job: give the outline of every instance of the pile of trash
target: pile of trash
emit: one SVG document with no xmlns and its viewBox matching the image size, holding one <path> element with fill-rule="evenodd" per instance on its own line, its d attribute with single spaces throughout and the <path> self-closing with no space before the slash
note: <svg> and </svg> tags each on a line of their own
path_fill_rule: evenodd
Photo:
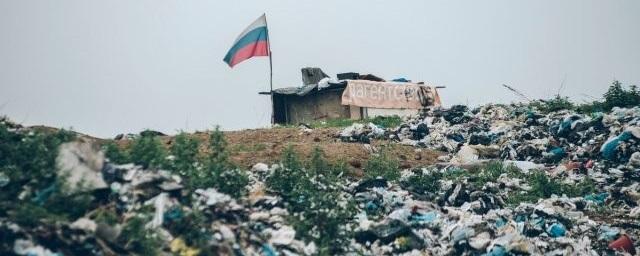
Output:
<svg viewBox="0 0 640 256">
<path fill-rule="evenodd" d="M 48 140 L 31 131 L 4 122 L 0 123 L 0 136 L 11 139 L 11 143 L 27 143 L 31 140 L 48 145 L 57 145 L 55 159 L 44 158 L 36 168 L 51 168 L 53 173 L 24 178 L 17 170 L 34 166 L 21 166 L 0 156 L 0 187 L 9 192 L 0 197 L 0 220 L 0 255 L 114 255 L 127 254 L 150 255 L 375 255 L 635 255 L 640 249 L 640 125 L 640 108 L 615 109 L 609 113 L 582 114 L 566 111 L 541 114 L 525 105 L 488 105 L 472 110 L 462 106 L 428 111 L 419 117 L 410 118 L 397 128 L 384 128 L 371 124 L 355 124 L 336 135 L 345 142 L 368 143 L 373 139 L 389 139 L 408 145 L 441 151 L 438 163 L 420 168 L 401 170 L 390 163 L 366 164 L 364 177 L 349 177 L 343 167 L 323 162 L 318 156 L 304 162 L 289 154 L 276 164 L 256 163 L 248 174 L 249 183 L 238 196 L 224 193 L 217 187 L 190 188 L 182 172 L 131 164 L 116 164 L 107 159 L 96 142 L 81 140 Z M 42 150 L 29 144 L 19 150 Z M 39 207 L 23 208 L 17 202 Z M 41 209 L 55 206 L 49 214 Z M 373 178 L 368 172 L 381 173 Z M 46 166 L 54 159 L 55 167 Z"/>
<path fill-rule="evenodd" d="M 464 106 L 454 106 L 448 109 L 434 109 L 424 112 L 421 116 L 408 118 L 403 125 L 380 132 L 377 127 L 355 125 L 346 128 L 337 136 L 344 141 L 368 143 L 368 139 L 379 138 L 394 140 L 402 144 L 442 151 L 434 172 L 445 173 L 452 169 L 460 169 L 468 173 L 485 167 L 489 162 L 498 161 L 506 166 L 512 166 L 524 173 L 540 173 L 558 182 L 558 186 L 582 186 L 589 183 L 589 193 L 572 192 L 568 197 L 558 190 L 548 198 L 521 204 L 516 207 L 510 207 L 502 201 L 518 194 L 504 192 L 512 187 L 524 194 L 531 189 L 526 179 L 503 175 L 491 183 L 470 190 L 469 184 L 458 184 L 447 190 L 443 187 L 435 193 L 441 195 L 425 199 L 432 202 L 440 198 L 441 210 L 427 207 L 426 211 L 417 211 L 403 199 L 403 224 L 411 224 L 410 218 L 426 214 L 439 216 L 451 232 L 464 226 L 465 230 L 454 239 L 452 233 L 444 237 L 431 237 L 416 244 L 425 245 L 435 255 L 455 253 L 462 254 L 469 249 L 475 253 L 485 252 L 489 255 L 504 255 L 510 253 L 538 252 L 553 255 L 580 254 L 603 254 L 614 239 L 621 239 L 632 245 L 631 237 L 637 241 L 640 215 L 640 108 L 615 108 L 608 113 L 581 114 L 566 110 L 542 114 L 527 104 L 512 105 L 487 105 L 471 110 Z M 511 223 L 508 238 L 492 224 L 499 217 L 502 224 Z M 599 211 L 605 212 L 609 220 L 596 224 L 591 218 Z M 396 192 L 385 189 L 383 193 L 407 193 L 400 189 Z M 454 243 L 463 238 L 465 245 L 460 247 Z M 539 223 L 529 228 L 532 218 Z M 392 251 L 393 243 L 388 243 L 387 251 Z M 633 246 L 628 244 L 628 252 L 634 252 Z M 399 210 L 389 212 L 390 218 Z M 433 247 L 450 244 L 439 249 Z M 616 218 L 615 223 L 606 223 Z"/>
<path fill-rule="evenodd" d="M 432 109 L 423 113 L 418 117 L 412 117 L 397 128 L 384 129 L 372 124 L 355 124 L 342 130 L 337 136 L 343 141 L 369 143 L 372 138 L 391 139 L 403 144 L 446 152 L 441 158 L 442 162 L 452 162 L 460 164 L 482 163 L 482 159 L 495 159 L 519 161 L 521 165 L 542 164 L 552 166 L 564 161 L 577 168 L 582 167 L 590 168 L 595 166 L 600 168 L 613 167 L 612 172 L 620 174 L 626 171 L 640 168 L 640 106 L 628 109 L 615 108 L 609 113 L 600 113 L 580 114 L 566 110 L 554 112 L 544 115 L 537 112 L 528 105 L 487 105 L 471 110 L 465 106 L 457 105 L 447 109 Z"/>
<path fill-rule="evenodd" d="M 503 174 L 494 182 L 489 182 L 482 185 L 474 184 L 468 179 L 442 179 L 433 192 L 425 192 L 405 184 L 393 185 L 379 182 L 380 186 L 371 187 L 356 193 L 355 198 L 360 207 L 355 238 L 358 243 L 353 247 L 362 249 L 374 255 L 402 254 L 419 255 L 426 251 L 430 255 L 603 255 L 624 252 L 634 255 L 636 251 L 634 240 L 640 236 L 637 212 L 635 216 L 627 210 L 617 208 L 618 199 L 605 192 L 570 198 L 565 195 L 552 195 L 548 198 L 514 204 L 507 202 L 518 191 L 535 190 L 520 180 Z M 447 173 L 453 170 L 426 170 L 422 173 L 404 173 L 405 178 L 413 176 L 430 176 L 437 172 Z M 613 205 L 607 216 L 600 216 L 608 204 Z M 639 183 L 635 183 L 633 189 L 637 189 Z"/>
</svg>

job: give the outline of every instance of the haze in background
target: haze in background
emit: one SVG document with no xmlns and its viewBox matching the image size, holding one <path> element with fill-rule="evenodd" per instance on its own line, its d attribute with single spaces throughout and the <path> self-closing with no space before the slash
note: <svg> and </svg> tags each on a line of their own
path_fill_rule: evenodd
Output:
<svg viewBox="0 0 640 256">
<path fill-rule="evenodd" d="M 440 92 L 446 105 L 459 104 L 506 103 L 520 99 L 500 86 L 506 83 L 535 98 L 548 98 L 557 93 L 564 82 L 561 94 L 578 101 L 601 96 L 615 78 L 626 84 L 640 83 L 640 1 L 634 1 L 437 1 L 264 1 L 204 1 L 150 0 L 127 1 L 69 0 L 2 0 L 0 4 L 0 112 L 18 122 L 72 128 L 77 131 L 101 137 L 111 137 L 119 133 L 135 133 L 147 127 L 167 133 L 209 129 L 218 123 L 226 130 L 269 126 L 270 104 L 268 96 L 257 95 L 259 91 L 269 91 L 268 58 L 254 58 L 231 69 L 221 60 L 237 35 L 263 12 L 267 13 L 272 44 L 275 88 L 301 85 L 300 67 L 319 66 L 332 77 L 341 72 L 371 73 L 389 79 L 402 77 L 448 87 Z"/>
</svg>

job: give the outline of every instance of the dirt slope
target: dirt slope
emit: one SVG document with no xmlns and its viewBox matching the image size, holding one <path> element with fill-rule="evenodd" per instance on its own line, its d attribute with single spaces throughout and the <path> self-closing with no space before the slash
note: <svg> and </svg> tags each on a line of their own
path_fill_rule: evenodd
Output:
<svg viewBox="0 0 640 256">
<path fill-rule="evenodd" d="M 225 136 L 229 144 L 229 148 L 232 160 L 241 167 L 249 169 L 255 164 L 260 162 L 270 164 L 277 163 L 281 158 L 282 151 L 290 144 L 305 160 L 309 156 L 313 149 L 317 146 L 323 150 L 327 159 L 332 162 L 340 160 L 345 161 L 355 170 L 356 175 L 362 174 L 362 170 L 372 153 L 383 150 L 393 157 L 397 158 L 402 168 L 420 167 L 435 163 L 440 152 L 427 149 L 419 149 L 409 146 L 403 145 L 387 140 L 372 140 L 371 144 L 341 142 L 336 136 L 342 128 L 317 128 L 305 133 L 301 128 L 272 128 L 270 129 L 251 129 L 225 132 Z M 206 150 L 206 146 L 208 142 L 208 133 L 202 132 L 197 132 L 192 135 L 198 137 L 202 142 L 202 150 Z M 33 126 L 28 128 L 51 132 L 56 132 L 57 128 L 42 126 Z M 79 137 L 101 143 L 109 141 L 78 133 Z M 160 136 L 162 140 L 168 148 L 172 143 L 174 136 Z M 126 147 L 130 144 L 131 140 L 124 139 L 115 141 L 122 147 Z"/>
<path fill-rule="evenodd" d="M 370 148 L 366 144 L 341 142 L 335 135 L 341 130 L 337 128 L 319 128 L 307 133 L 298 128 L 273 128 L 271 129 L 254 129 L 225 132 L 226 138 L 229 143 L 229 147 L 233 161 L 243 167 L 249 168 L 256 163 L 261 162 L 271 164 L 275 163 L 280 159 L 281 153 L 289 144 L 302 156 L 307 157 L 316 146 L 320 147 L 329 161 L 335 161 L 342 160 L 348 162 L 359 174 L 373 151 L 386 150 L 392 157 L 396 157 L 404 168 L 423 166 L 434 163 L 439 153 L 434 151 L 402 145 L 386 140 L 373 140 Z M 206 142 L 208 135 L 204 133 L 195 133 L 199 138 Z M 166 143 L 172 143 L 165 138 Z"/>
</svg>

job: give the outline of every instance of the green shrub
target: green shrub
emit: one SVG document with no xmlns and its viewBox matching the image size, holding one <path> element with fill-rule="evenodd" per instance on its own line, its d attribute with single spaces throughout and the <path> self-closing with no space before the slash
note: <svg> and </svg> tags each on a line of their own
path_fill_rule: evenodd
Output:
<svg viewBox="0 0 640 256">
<path fill-rule="evenodd" d="M 535 202 L 539 199 L 544 198 L 548 198 L 552 195 L 556 195 L 561 196 L 563 193 L 563 184 L 553 179 L 551 179 L 542 171 L 535 171 L 526 176 L 526 183 L 532 188 L 528 191 L 515 191 L 510 193 L 507 199 L 507 203 L 514 205 L 516 205 L 522 202 Z"/>
<path fill-rule="evenodd" d="M 558 178 L 550 177 L 542 171 L 534 171 L 525 177 L 526 183 L 532 187 L 529 191 L 515 191 L 510 193 L 506 201 L 510 204 L 518 204 L 521 202 L 535 202 L 539 199 L 548 198 L 554 195 L 560 196 L 565 195 L 569 197 L 576 197 L 588 195 L 596 192 L 596 188 L 595 184 L 591 179 L 587 178 L 580 182 L 575 184 L 565 184 Z"/>
<path fill-rule="evenodd" d="M 490 161 L 479 166 L 467 170 L 459 168 L 452 169 L 444 173 L 442 178 L 454 181 L 458 181 L 461 179 L 465 179 L 469 181 L 471 185 L 475 186 L 477 188 L 483 187 L 486 183 L 491 182 L 495 183 L 502 174 L 506 174 L 510 177 L 515 178 L 525 178 L 525 174 L 520 169 L 513 165 L 506 165 L 501 161 Z"/>
<path fill-rule="evenodd" d="M 234 197 L 238 198 L 242 196 L 247 192 L 245 186 L 247 186 L 249 182 L 248 176 L 244 170 L 236 169 L 227 169 L 218 174 L 216 178 L 216 183 L 215 187 L 220 191 L 224 193 L 228 194 Z"/>
<path fill-rule="evenodd" d="M 403 121 L 401 117 L 397 115 L 392 115 L 394 116 L 377 116 L 373 118 L 367 120 L 378 126 L 380 126 L 386 128 L 391 128 L 396 127 L 401 125 Z"/>
<path fill-rule="evenodd" d="M 400 176 L 399 166 L 398 161 L 389 157 L 385 152 L 381 152 L 380 154 L 372 156 L 367 162 L 365 168 L 365 176 L 368 178 L 374 178 L 379 176 L 391 181 L 397 180 Z"/>
<path fill-rule="evenodd" d="M 481 186 L 489 182 L 497 182 L 498 178 L 503 174 L 506 173 L 508 176 L 516 178 L 524 177 L 524 173 L 520 169 L 513 165 L 506 165 L 501 161 L 491 161 L 478 168 L 474 168 L 470 171 L 472 176 L 474 177 L 473 182 L 476 186 Z"/>
<path fill-rule="evenodd" d="M 56 181 L 56 167 L 55 162 L 58 152 L 58 148 L 60 144 L 73 140 L 76 136 L 71 132 L 63 130 L 55 132 L 29 131 L 21 132 L 10 130 L 10 124 L 6 122 L 0 122 L 0 171 L 9 177 L 10 182 L 2 188 L 2 193 L 0 193 L 0 200 L 14 200 L 26 185 L 36 191 L 48 187 Z"/>
<path fill-rule="evenodd" d="M 16 206 L 10 215 L 12 221 L 16 222 L 19 226 L 31 228 L 36 227 L 45 221 L 51 221 L 51 222 L 64 220 L 64 218 L 60 216 L 51 213 L 44 207 L 29 203 L 24 203 Z"/>
<path fill-rule="evenodd" d="M 208 144 L 209 155 L 208 156 L 209 166 L 213 168 L 217 168 L 221 170 L 227 168 L 231 168 L 233 167 L 229 159 L 229 153 L 227 149 L 228 144 L 224 136 L 224 134 L 217 125 L 215 129 L 210 135 L 209 138 L 209 146 Z"/>
<path fill-rule="evenodd" d="M 583 104 L 578 106 L 577 109 L 578 112 L 587 114 L 589 113 L 610 111 L 613 107 L 629 108 L 637 106 L 640 106 L 640 92 L 635 85 L 630 85 L 629 89 L 625 89 L 619 81 L 615 80 L 605 93 L 603 96 L 604 100 L 602 101 L 594 101 L 590 103 Z"/>
<path fill-rule="evenodd" d="M 585 114 L 589 114 L 599 112 L 605 112 L 606 110 L 605 104 L 602 102 L 596 101 L 592 102 L 578 105 L 575 110 L 579 113 Z"/>
<path fill-rule="evenodd" d="M 307 165 L 307 169 L 311 174 L 316 176 L 316 179 L 320 179 L 322 183 L 331 184 L 336 184 L 342 182 L 340 179 L 345 175 L 348 171 L 349 166 L 347 162 L 343 160 L 339 160 L 334 163 L 329 163 L 326 159 L 325 154 L 322 149 L 316 146 L 313 150 L 311 156 L 310 160 Z"/>
<path fill-rule="evenodd" d="M 123 164 L 131 162 L 129 155 L 127 151 L 120 148 L 115 142 L 111 141 L 110 141 L 103 145 L 103 150 L 105 154 L 105 155 L 110 162 L 117 164 Z"/>
<path fill-rule="evenodd" d="M 533 188 L 529 192 L 529 194 L 538 198 L 547 198 L 553 195 L 562 195 L 563 189 L 563 185 L 559 182 L 554 179 L 550 179 L 547 174 L 542 171 L 536 171 L 528 178 L 528 184 Z"/>
<path fill-rule="evenodd" d="M 182 175 L 187 175 L 193 173 L 198 166 L 199 160 L 199 148 L 200 142 L 197 138 L 189 136 L 188 134 L 182 132 L 175 137 L 171 147 L 170 152 L 174 158 L 171 163 L 171 169 Z"/>
<path fill-rule="evenodd" d="M 289 146 L 284 151 L 282 155 L 281 167 L 277 168 L 267 179 L 266 183 L 269 189 L 278 194 L 284 199 L 286 208 L 292 213 L 290 220 L 297 232 L 297 236 L 306 240 L 314 241 L 318 247 L 320 255 L 333 255 L 340 252 L 343 245 L 349 241 L 351 234 L 346 227 L 350 222 L 355 211 L 355 205 L 348 203 L 340 204 L 342 189 L 345 184 L 339 179 L 338 174 L 344 172 L 344 163 L 333 165 L 329 164 L 323 156 L 323 152 L 318 148 L 314 149 L 310 160 L 307 165 L 309 169 L 304 168 L 293 148 Z"/>
<path fill-rule="evenodd" d="M 145 226 L 149 218 L 138 216 L 136 216 L 127 221 L 119 238 L 126 249 L 132 252 L 142 255 L 158 255 L 162 243 L 158 235 L 154 230 L 145 228 Z"/>
<path fill-rule="evenodd" d="M 324 154 L 322 150 L 318 147 L 316 146 L 313 150 L 311 155 L 311 159 L 307 166 L 308 170 L 309 170 L 314 173 L 319 174 L 323 174 L 329 170 L 329 165 L 325 159 L 323 154 Z"/>
<path fill-rule="evenodd" d="M 109 225 L 116 225 L 119 221 L 119 217 L 117 213 L 114 208 L 108 207 L 106 208 L 101 208 L 97 209 L 93 215 L 93 219 L 98 223 L 103 223 Z"/>
<path fill-rule="evenodd" d="M 204 160 L 204 166 L 200 167 L 197 165 L 187 169 L 187 184 L 190 189 L 215 187 L 221 192 L 237 197 L 244 195 L 246 191 L 245 187 L 249 181 L 248 177 L 245 171 L 237 169 L 229 160 L 229 154 L 223 132 L 217 128 L 209 135 L 208 154 Z M 191 154 L 185 154 L 191 157 Z M 193 144 L 191 146 L 193 151 Z"/>
<path fill-rule="evenodd" d="M 182 217 L 168 221 L 165 224 L 172 234 L 179 234 L 184 239 L 188 246 L 192 246 L 203 249 L 203 253 L 207 251 L 205 248 L 207 247 L 213 232 L 211 231 L 210 224 L 204 213 L 194 208 L 194 211 L 189 213 Z"/>
<path fill-rule="evenodd" d="M 583 196 L 597 192 L 596 191 L 596 185 L 594 181 L 588 178 L 584 178 L 583 180 L 575 184 L 571 185 L 565 185 L 563 191 L 563 193 L 570 197 L 578 197 Z"/>
<path fill-rule="evenodd" d="M 295 193 L 299 188 L 299 186 L 305 186 L 304 182 L 305 174 L 300 161 L 292 146 L 288 146 L 282 153 L 282 157 L 281 166 L 275 169 L 273 173 L 266 178 L 266 183 L 269 188 L 277 192 L 286 199 L 294 197 Z"/>
<path fill-rule="evenodd" d="M 403 188 L 405 188 L 413 192 L 418 194 L 433 193 L 437 192 L 440 188 L 440 181 L 442 178 L 442 174 L 436 170 L 428 173 L 425 173 L 422 171 L 405 179 L 400 182 Z"/>
<path fill-rule="evenodd" d="M 563 97 L 557 94 L 554 98 L 547 100 L 540 100 L 532 102 L 531 105 L 543 113 L 548 113 L 563 110 L 573 110 L 576 106 L 571 102 L 570 102 L 568 97 Z"/>
<path fill-rule="evenodd" d="M 144 131 L 139 137 L 133 140 L 130 150 L 130 155 L 131 159 L 135 164 L 140 165 L 144 168 L 162 168 L 166 166 L 166 160 L 167 152 L 159 138 L 156 137 L 153 133 Z"/>
<path fill-rule="evenodd" d="M 605 110 L 610 110 L 614 107 L 620 107 L 625 108 L 637 106 L 640 106 L 640 93 L 635 85 L 631 85 L 629 89 L 625 90 L 622 85 L 619 81 L 615 80 L 604 95 L 604 106 Z"/>
<path fill-rule="evenodd" d="M 29 130 L 15 130 L 15 125 L 3 118 L 0 122 L 0 171 L 9 178 L 9 183 L 2 187 L 2 193 L 0 193 L 0 216 L 6 216 L 17 223 L 29 227 L 33 227 L 44 221 L 66 220 L 75 218 L 84 214 L 92 199 L 89 195 L 82 194 L 69 195 L 62 190 L 66 178 L 57 176 L 55 160 L 58 154 L 59 145 L 73 140 L 76 136 L 71 132 L 63 130 L 53 132 L 33 129 Z M 26 192 L 22 198 L 17 195 Z"/>
<path fill-rule="evenodd" d="M 399 126 L 403 121 L 401 117 L 397 115 L 391 116 L 377 116 L 373 118 L 367 118 L 359 120 L 355 119 L 343 118 L 330 119 L 319 121 L 314 121 L 309 123 L 310 128 L 338 128 L 350 126 L 355 123 L 359 123 L 366 124 L 370 122 L 378 126 L 387 128 L 391 128 Z"/>
</svg>

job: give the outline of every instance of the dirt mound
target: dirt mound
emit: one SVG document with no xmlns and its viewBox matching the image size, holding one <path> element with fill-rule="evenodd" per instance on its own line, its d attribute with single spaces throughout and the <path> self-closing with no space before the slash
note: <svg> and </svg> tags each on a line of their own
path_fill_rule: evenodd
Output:
<svg viewBox="0 0 640 256">
<path fill-rule="evenodd" d="M 424 149 L 417 149 L 413 147 L 399 144 L 386 140 L 373 140 L 371 144 L 351 143 L 342 142 L 335 135 L 341 130 L 337 128 L 317 128 L 306 132 L 298 128 L 274 128 L 270 129 L 255 129 L 225 132 L 226 138 L 229 143 L 229 148 L 233 161 L 243 167 L 249 168 L 256 163 L 261 162 L 270 164 L 279 162 L 282 150 L 291 145 L 305 160 L 315 147 L 322 148 L 328 161 L 346 161 L 357 170 L 361 170 L 372 153 L 383 150 L 393 157 L 397 158 L 403 168 L 417 167 L 433 164 L 440 152 Z M 205 133 L 196 133 L 196 135 L 205 142 L 209 136 Z M 166 143 L 171 143 L 169 138 Z"/>
</svg>

